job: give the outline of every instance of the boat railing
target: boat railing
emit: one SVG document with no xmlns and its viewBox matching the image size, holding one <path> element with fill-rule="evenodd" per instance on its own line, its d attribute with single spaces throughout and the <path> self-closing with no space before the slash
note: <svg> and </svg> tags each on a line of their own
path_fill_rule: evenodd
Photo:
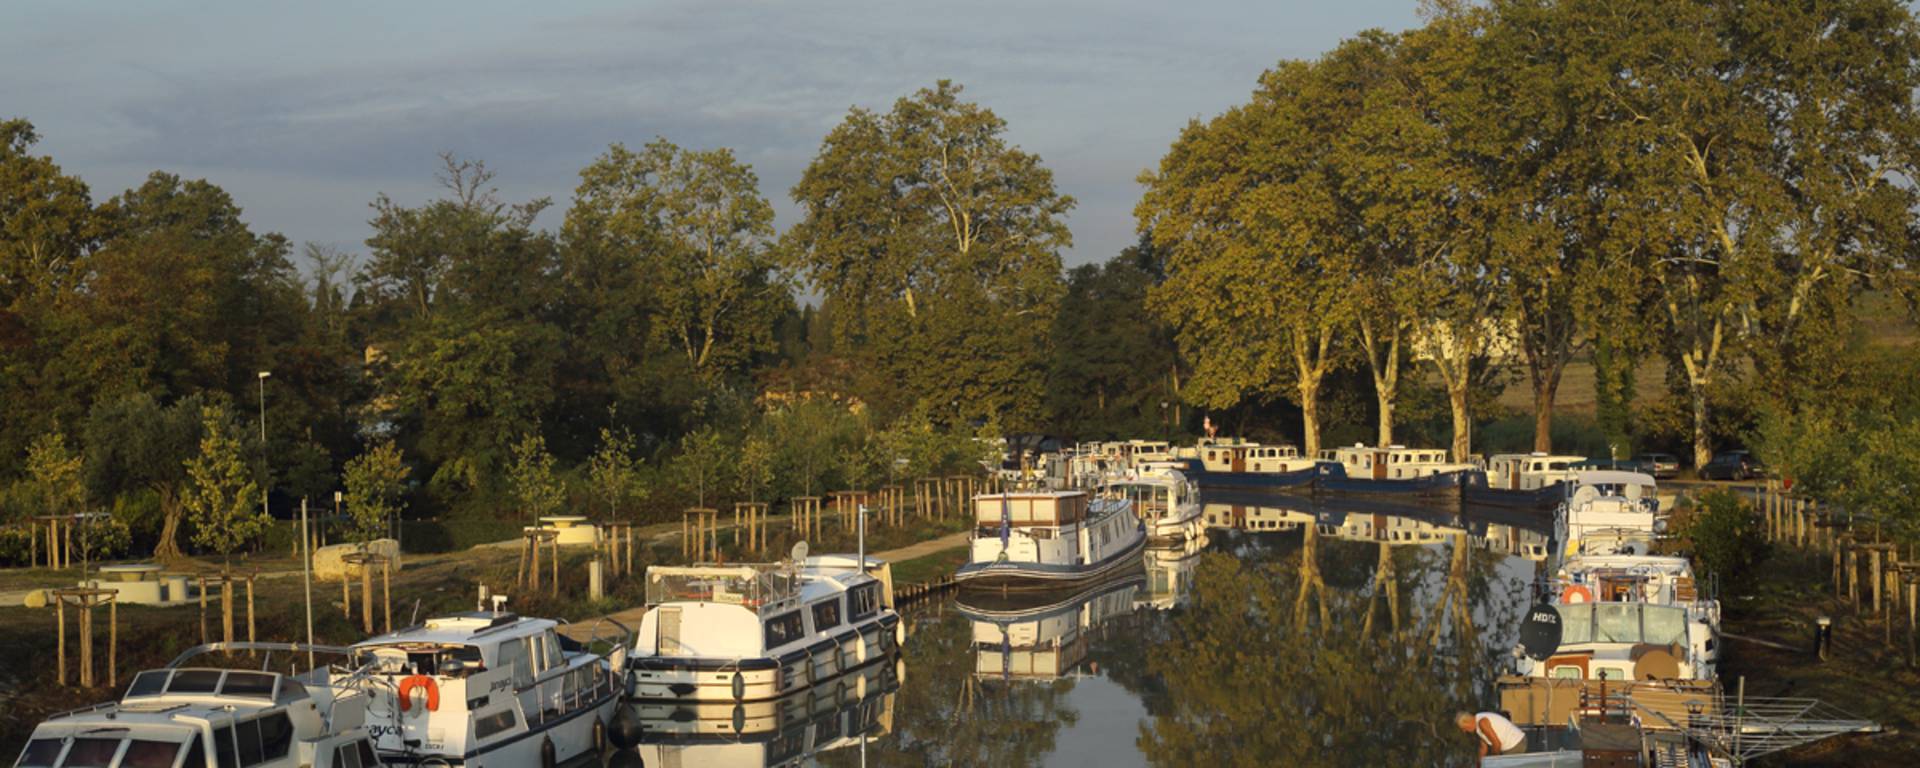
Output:
<svg viewBox="0 0 1920 768">
<path fill-rule="evenodd" d="M 109 701 L 64 711 L 45 718 L 50 721 L 55 719 L 78 716 L 118 707 L 121 702 Z"/>
</svg>

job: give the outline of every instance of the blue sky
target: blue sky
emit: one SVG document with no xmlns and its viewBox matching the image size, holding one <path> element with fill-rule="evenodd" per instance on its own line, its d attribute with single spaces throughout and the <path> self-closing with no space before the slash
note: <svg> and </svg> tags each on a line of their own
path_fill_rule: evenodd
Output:
<svg viewBox="0 0 1920 768">
<path fill-rule="evenodd" d="M 686 147 L 728 146 L 754 166 L 784 228 L 796 215 L 787 193 L 832 126 L 854 105 L 885 110 L 896 98 L 947 77 L 1009 122 L 1009 139 L 1044 158 L 1062 189 L 1080 201 L 1070 220 L 1076 242 L 1068 263 L 1104 260 L 1132 241 L 1138 173 L 1154 165 L 1187 120 L 1208 117 L 1246 98 L 1260 72 L 1282 58 L 1314 57 L 1362 28 L 1403 29 L 1418 23 L 1416 0 L 1176 2 L 1131 0 L 961 3 L 687 0 L 631 3 L 369 2 L 11 2 L 0 5 L 0 115 L 29 117 L 44 136 L 40 147 L 106 199 L 158 169 L 213 181 L 233 193 L 255 229 L 361 252 L 371 200 L 382 191 L 407 204 L 430 199 L 440 150 L 487 161 L 507 201 L 550 195 L 556 203 L 540 223 L 556 227 L 581 168 L 614 141 L 636 146 L 659 134 Z"/>
</svg>

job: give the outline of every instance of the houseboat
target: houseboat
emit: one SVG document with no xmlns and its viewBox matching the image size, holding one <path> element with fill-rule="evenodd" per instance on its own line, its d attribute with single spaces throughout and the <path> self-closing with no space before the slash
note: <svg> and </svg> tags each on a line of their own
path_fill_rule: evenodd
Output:
<svg viewBox="0 0 1920 768">
<path fill-rule="evenodd" d="M 808 558 L 801 552 L 798 559 L 775 564 L 710 565 L 648 568 L 646 575 L 648 609 L 637 631 L 628 690 L 631 699 L 737 703 L 772 700 L 891 657 L 904 639 L 904 628 L 893 608 L 889 569 L 870 557 L 863 569 L 855 556 L 836 555 Z"/>
<path fill-rule="evenodd" d="M 1096 491 L 1097 498 L 1127 501 L 1136 516 L 1145 526 L 1148 539 L 1154 541 L 1182 540 L 1199 536 L 1203 530 L 1202 509 L 1197 486 L 1170 462 L 1145 464 L 1135 469 L 1109 476 Z"/>
<path fill-rule="evenodd" d="M 1094 497 L 1077 489 L 1046 491 L 1013 491 L 975 496 L 976 529 L 970 544 L 969 562 L 959 568 L 954 577 L 961 586 L 1007 590 L 1063 588 L 1104 579 L 1122 572 L 1138 572 L 1138 554 L 1146 539 L 1145 524 L 1134 516 L 1131 501 L 1125 498 Z"/>
<path fill-rule="evenodd" d="M 803 691 L 792 692 L 775 699 L 752 702 L 635 701 L 627 705 L 637 743 L 630 745 L 642 766 L 806 766 L 832 752 L 890 733 L 903 664 L 897 659 L 893 663 L 868 665 Z"/>
<path fill-rule="evenodd" d="M 297 676 L 261 670 L 239 670 L 187 665 L 187 661 L 217 650 L 264 650 L 315 651 L 339 658 L 348 649 L 245 643 L 197 647 L 166 668 L 137 673 L 120 700 L 52 716 L 34 728 L 14 766 L 21 768 L 225 768 L 232 765 L 265 768 L 371 768 L 382 765 L 367 728 L 368 695 L 353 685 L 339 685 L 325 666 Z"/>
<path fill-rule="evenodd" d="M 1397 445 L 1378 447 L 1357 445 L 1323 450 L 1316 468 L 1315 491 L 1338 493 L 1357 493 L 1410 494 L 1457 498 L 1468 475 L 1478 470 L 1475 465 L 1448 461 L 1445 450 L 1419 449 Z"/>
<path fill-rule="evenodd" d="M 431 618 L 421 624 L 353 644 L 355 662 L 369 670 L 370 725 L 378 752 L 389 765 L 458 765 L 473 768 L 509 768 L 554 765 L 601 752 L 622 687 L 626 650 L 620 637 L 610 659 L 590 651 L 572 639 L 558 635 L 556 621 L 514 615 L 503 610 L 506 598 L 495 596 L 491 608 Z"/>
<path fill-rule="evenodd" d="M 1565 497 L 1564 487 L 1580 470 L 1580 463 L 1587 461 L 1584 457 L 1533 452 L 1526 454 L 1497 454 L 1485 460 L 1483 472 L 1468 475 L 1463 490 L 1463 498 L 1467 503 L 1486 506 L 1502 506 L 1544 510 L 1550 509 Z"/>
<path fill-rule="evenodd" d="M 1295 447 L 1290 445 L 1270 445 L 1232 440 L 1202 439 L 1195 447 L 1181 451 L 1190 478 L 1207 487 L 1264 489 L 1269 488 L 1306 488 L 1312 484 L 1316 476 L 1314 459 L 1300 455 Z"/>
<path fill-rule="evenodd" d="M 1665 521 L 1661 518 L 1654 479 L 1648 474 L 1620 471 L 1585 471 L 1577 474 L 1566 488 L 1566 500 L 1556 509 L 1553 536 L 1555 550 L 1552 564 L 1558 567 L 1569 559 L 1584 553 L 1601 551 L 1585 541 L 1590 538 L 1602 539 L 1618 553 L 1646 554 L 1645 548 L 1637 552 L 1621 551 L 1621 547 L 1631 550 L 1634 541 L 1650 541 L 1652 537 L 1664 532 Z"/>
<path fill-rule="evenodd" d="M 972 624 L 972 645 L 975 655 L 975 676 L 981 680 L 1014 681 L 1049 681 L 1071 676 L 1088 655 L 1090 639 L 1105 624 L 1131 614 L 1144 582 L 1137 573 L 1128 578 L 1103 583 L 1057 600 L 1037 600 L 1032 596 L 962 595 L 956 602 L 957 608 Z"/>
</svg>

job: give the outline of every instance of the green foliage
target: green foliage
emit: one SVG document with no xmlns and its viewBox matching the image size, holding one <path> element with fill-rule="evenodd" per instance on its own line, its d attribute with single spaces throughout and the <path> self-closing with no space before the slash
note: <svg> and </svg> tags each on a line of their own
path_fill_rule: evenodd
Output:
<svg viewBox="0 0 1920 768">
<path fill-rule="evenodd" d="M 771 439 L 759 431 L 753 431 L 746 435 L 740 443 L 735 475 L 738 493 L 749 501 L 759 501 L 762 493 L 772 486 L 775 479 L 776 459 L 774 446 Z"/>
<path fill-rule="evenodd" d="M 565 487 L 554 470 L 555 458 L 547 451 L 544 437 L 536 432 L 529 432 L 514 444 L 511 463 L 508 468 L 508 483 L 520 513 L 530 522 L 556 512 L 565 502 Z"/>
<path fill-rule="evenodd" d="M 38 507 L 38 514 L 68 516 L 82 512 L 86 506 L 86 490 L 82 482 L 83 459 L 69 450 L 63 434 L 51 431 L 35 439 L 29 448 L 27 458 L 27 472 L 32 494 Z"/>
<path fill-rule="evenodd" d="M 921 405 L 945 425 L 1001 412 L 1015 428 L 1038 424 L 1043 399 L 1041 371 L 1059 295 L 1060 250 L 1072 241 L 1063 219 L 1075 202 L 1056 190 L 1052 174 L 1036 156 L 1006 143 L 1006 123 L 992 111 L 961 99 L 962 87 L 943 81 L 897 101 L 887 114 L 856 108 L 828 135 L 791 195 L 804 214 L 787 235 L 784 249 L 792 266 L 835 308 L 832 327 L 835 346 L 863 360 L 861 397 L 887 418 Z"/>
<path fill-rule="evenodd" d="M 270 519 L 257 505 L 263 498 L 242 456 L 240 443 L 233 435 L 234 427 L 221 409 L 209 407 L 202 410 L 202 433 L 199 453 L 185 462 L 189 483 L 183 502 L 189 522 L 194 526 L 193 543 L 230 559 L 231 554 L 263 531 Z"/>
<path fill-rule="evenodd" d="M 1757 516 L 1745 499 L 1732 491 L 1716 490 L 1697 497 L 1682 531 L 1688 550 L 1699 567 L 1729 584 L 1740 583 L 1749 576 L 1753 566 L 1765 559 L 1767 544 Z"/>
<path fill-rule="evenodd" d="M 343 479 L 351 539 L 364 544 L 381 537 L 388 531 L 391 519 L 402 511 L 404 503 L 405 484 L 410 474 L 399 449 L 392 441 L 384 441 L 346 463 Z"/>
<path fill-rule="evenodd" d="M 627 501 L 644 498 L 646 490 L 639 482 L 640 460 L 633 455 L 634 439 L 631 433 L 623 429 L 602 428 L 600 435 L 600 447 L 589 460 L 588 475 L 593 495 L 606 506 L 606 512 L 613 519 L 623 519 L 622 508 Z"/>
<path fill-rule="evenodd" d="M 1066 291 L 1051 334 L 1054 351 L 1047 370 L 1049 423 L 1058 432 L 1084 439 L 1110 439 L 1160 433 L 1165 429 L 1160 401 L 1176 400 L 1184 371 L 1177 357 L 1172 326 L 1141 310 L 1149 292 L 1162 278 L 1160 261 L 1149 242 L 1131 247 L 1103 265 L 1085 265 L 1068 271 Z"/>
<path fill-rule="evenodd" d="M 724 487 L 734 465 L 735 447 L 716 429 L 708 425 L 682 438 L 678 454 L 673 463 L 673 472 L 682 488 L 695 494 L 696 506 L 708 507 L 709 495 Z"/>
</svg>

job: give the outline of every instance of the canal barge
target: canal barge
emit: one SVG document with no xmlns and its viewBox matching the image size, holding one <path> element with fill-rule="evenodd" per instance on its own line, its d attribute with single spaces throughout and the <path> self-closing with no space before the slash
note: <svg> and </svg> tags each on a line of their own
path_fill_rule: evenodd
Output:
<svg viewBox="0 0 1920 768">
<path fill-rule="evenodd" d="M 1091 496 L 1078 490 L 1043 490 L 984 494 L 974 497 L 976 528 L 969 547 L 969 561 L 957 570 L 954 578 L 962 587 L 1018 590 L 1066 588 L 1098 581 L 1124 571 L 1137 572 L 1140 567 L 1138 555 L 1146 540 L 1145 525 L 1134 516 L 1130 499 Z"/>
<path fill-rule="evenodd" d="M 628 690 L 631 699 L 729 703 L 765 701 L 806 689 L 850 671 L 891 658 L 905 637 L 887 582 L 891 570 L 870 557 L 862 569 L 857 557 L 840 555 L 807 558 L 799 552 L 800 559 L 774 564 L 711 565 L 649 568 L 646 575 L 648 609 L 637 631 Z"/>
<path fill-rule="evenodd" d="M 297 676 L 262 671 L 186 666 L 186 661 L 217 650 L 295 649 L 288 644 L 244 644 L 205 646 L 191 650 L 165 668 L 137 673 L 120 700 L 52 716 L 34 728 L 15 765 L 24 768 L 86 767 L 99 768 L 211 768 L 240 765 L 262 768 L 375 768 L 381 764 L 366 726 L 368 699 L 363 691 L 334 679 L 330 669 L 323 667 Z M 298 650 L 340 655 L 347 649 L 298 646 Z"/>
<path fill-rule="evenodd" d="M 421 624 L 353 644 L 354 660 L 367 669 L 370 722 L 377 750 L 388 765 L 446 765 L 485 768 L 547 767 L 601 752 L 606 742 L 606 730 L 619 698 L 626 651 L 618 638 L 609 659 L 556 632 L 557 621 L 520 616 L 504 611 L 505 597 L 493 597 L 493 607 L 431 618 Z"/>
<path fill-rule="evenodd" d="M 1295 447 L 1290 445 L 1266 445 L 1250 442 L 1203 439 L 1195 447 L 1181 450 L 1181 460 L 1185 462 L 1187 475 L 1201 486 L 1243 489 L 1309 489 L 1316 478 L 1315 460 L 1300 455 Z"/>
<path fill-rule="evenodd" d="M 1357 445 L 1323 450 L 1315 469 L 1315 491 L 1337 494 L 1376 494 L 1458 498 L 1468 476 L 1479 472 L 1475 465 L 1446 461 L 1446 452 L 1434 449 L 1415 449 L 1397 445 L 1378 447 Z"/>
<path fill-rule="evenodd" d="M 1548 511 L 1566 497 L 1565 487 L 1578 472 L 1584 457 L 1533 452 L 1526 454 L 1498 454 L 1487 459 L 1481 472 L 1468 473 L 1464 480 L 1462 492 L 1464 502 L 1480 506 L 1495 506 Z"/>
</svg>

